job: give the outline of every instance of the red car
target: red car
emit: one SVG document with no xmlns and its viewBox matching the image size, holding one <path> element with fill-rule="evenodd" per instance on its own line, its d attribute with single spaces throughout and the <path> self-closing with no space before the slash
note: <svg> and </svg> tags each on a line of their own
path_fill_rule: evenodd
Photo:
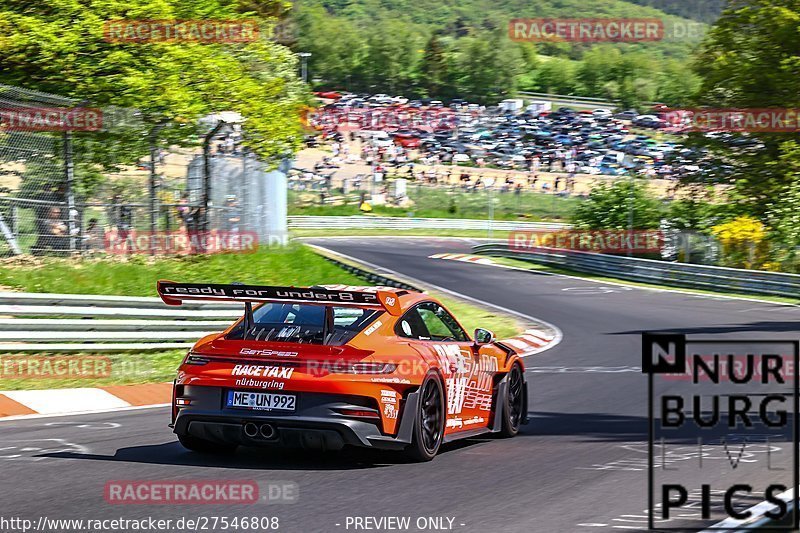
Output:
<svg viewBox="0 0 800 533">
<path fill-rule="evenodd" d="M 527 420 L 527 387 L 522 360 L 513 348 L 496 341 L 492 333 L 479 328 L 472 339 L 443 304 L 426 294 L 405 289 L 343 286 L 284 287 L 174 283 L 160 280 L 157 291 L 165 303 L 172 305 L 198 300 L 242 301 L 245 315 L 223 332 L 200 338 L 181 364 L 174 385 L 171 426 L 185 448 L 201 452 L 231 452 L 238 446 L 283 446 L 333 450 L 348 446 L 400 450 L 419 462 L 434 458 L 442 443 L 486 433 L 513 437 Z"/>
<path fill-rule="evenodd" d="M 397 133 L 393 135 L 395 144 L 397 144 L 406 148 L 413 149 L 418 148 L 421 142 L 420 138 L 416 136 L 409 134 Z"/>
<path fill-rule="evenodd" d="M 320 98 L 327 99 L 337 100 L 341 98 L 341 94 L 335 91 L 321 91 L 319 92 L 314 92 L 315 95 Z"/>
</svg>

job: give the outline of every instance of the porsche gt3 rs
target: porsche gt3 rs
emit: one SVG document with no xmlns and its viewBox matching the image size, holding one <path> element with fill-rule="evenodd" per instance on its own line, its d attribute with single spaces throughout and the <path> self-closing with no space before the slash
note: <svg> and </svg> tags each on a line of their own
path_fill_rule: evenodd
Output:
<svg viewBox="0 0 800 533">
<path fill-rule="evenodd" d="M 434 458 L 442 443 L 485 433 L 513 437 L 527 421 L 527 387 L 522 360 L 513 348 L 496 341 L 490 330 L 476 329 L 472 339 L 453 315 L 437 300 L 421 292 L 385 287 L 318 286 L 308 288 L 209 284 L 183 284 L 160 280 L 157 291 L 165 303 L 172 305 L 199 300 L 235 301 L 244 303 L 244 315 L 225 331 L 199 339 L 181 364 L 174 383 L 171 426 L 186 449 L 202 452 L 231 452 L 238 446 L 282 446 L 336 450 L 348 445 L 402 451 L 419 462 Z"/>
</svg>

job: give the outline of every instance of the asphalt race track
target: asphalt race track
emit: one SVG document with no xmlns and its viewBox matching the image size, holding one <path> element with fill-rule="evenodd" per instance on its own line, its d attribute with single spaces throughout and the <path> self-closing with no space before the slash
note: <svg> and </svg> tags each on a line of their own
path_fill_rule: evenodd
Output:
<svg viewBox="0 0 800 533">
<path fill-rule="evenodd" d="M 419 517 L 451 517 L 454 532 L 579 532 L 646 529 L 647 379 L 641 374 L 640 331 L 683 330 L 705 338 L 716 336 L 745 339 L 796 339 L 800 333 L 800 307 L 636 289 L 468 263 L 430 259 L 430 254 L 469 251 L 469 242 L 461 239 L 310 239 L 311 242 L 438 286 L 545 320 L 561 329 L 564 338 L 558 346 L 527 359 L 531 420 L 519 437 L 509 440 L 477 439 L 448 446 L 431 464 L 405 464 L 391 455 L 356 452 L 333 454 L 241 450 L 231 458 L 210 459 L 183 450 L 169 430 L 167 407 L 113 413 L 0 422 L 0 509 L 3 516 L 91 519 L 149 517 L 278 516 L 281 531 L 310 532 L 355 531 L 347 517 L 411 516 L 412 532 Z M 300 489 L 296 504 L 220 506 L 109 505 L 102 494 L 108 480 L 209 479 L 214 478 L 296 483 Z M 673 523 L 701 529 L 711 523 L 683 518 Z M 714 472 L 697 471 L 697 486 Z M 764 498 L 753 496 L 751 505 Z"/>
</svg>

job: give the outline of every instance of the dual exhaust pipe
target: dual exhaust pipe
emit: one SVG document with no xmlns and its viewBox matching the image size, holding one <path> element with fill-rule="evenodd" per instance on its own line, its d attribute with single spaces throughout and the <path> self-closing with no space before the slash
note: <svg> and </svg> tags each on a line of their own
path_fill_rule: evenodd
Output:
<svg viewBox="0 0 800 533">
<path fill-rule="evenodd" d="M 244 434 L 251 438 L 256 438 L 271 439 L 275 437 L 277 433 L 275 427 L 270 424 L 262 424 L 258 425 L 252 422 L 247 422 L 244 426 Z"/>
</svg>

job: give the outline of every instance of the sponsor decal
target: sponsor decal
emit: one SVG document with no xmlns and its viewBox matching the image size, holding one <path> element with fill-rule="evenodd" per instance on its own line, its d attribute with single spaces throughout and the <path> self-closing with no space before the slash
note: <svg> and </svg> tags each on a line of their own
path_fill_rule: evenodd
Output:
<svg viewBox="0 0 800 533">
<path fill-rule="evenodd" d="M 473 354 L 468 350 L 463 351 L 459 345 L 444 345 L 435 345 L 440 367 L 450 373 L 445 380 L 447 390 L 448 414 L 460 414 L 465 407 L 469 409 L 476 408 L 488 411 L 491 407 L 491 390 L 492 378 L 498 369 L 497 359 L 487 354 L 482 354 L 478 362 L 474 363 Z"/>
<path fill-rule="evenodd" d="M 236 364 L 231 371 L 231 375 L 236 376 L 261 377 L 271 377 L 283 379 L 290 379 L 295 368 L 287 367 L 253 365 L 244 365 Z"/>
<path fill-rule="evenodd" d="M 463 427 L 463 422 L 462 418 L 458 417 L 453 418 L 449 419 L 446 422 L 446 426 L 447 428 L 451 428 L 458 429 Z"/>
<path fill-rule="evenodd" d="M 381 403 L 396 404 L 397 402 L 397 395 L 396 391 L 392 390 L 381 390 Z"/>
<path fill-rule="evenodd" d="M 364 332 L 365 335 L 368 336 L 372 334 L 375 331 L 381 326 L 382 326 L 382 322 L 378 319 L 374 324 L 370 325 Z"/>
<path fill-rule="evenodd" d="M 249 286 L 210 284 L 186 284 L 163 282 L 159 284 L 159 292 L 166 296 L 215 296 L 229 298 L 276 300 L 323 302 L 376 306 L 381 305 L 375 292 L 361 290 L 355 291 L 323 289 L 296 289 L 289 287 Z"/>
<path fill-rule="evenodd" d="M 240 351 L 240 355 L 252 355 L 265 356 L 288 357 L 294 357 L 298 356 L 298 352 L 284 351 L 273 350 L 267 349 L 260 349 L 242 348 Z"/>
<path fill-rule="evenodd" d="M 376 378 L 371 378 L 370 382 L 379 383 L 402 384 L 411 384 L 410 380 L 405 378 L 391 377 L 374 377 Z"/>
<path fill-rule="evenodd" d="M 474 417 L 463 421 L 464 426 L 465 425 L 470 425 L 481 424 L 485 423 L 486 420 L 482 417 L 478 416 L 474 416 Z"/>
<path fill-rule="evenodd" d="M 398 417 L 398 412 L 394 404 L 385 404 L 384 407 L 384 416 L 388 419 L 397 419 Z"/>
<path fill-rule="evenodd" d="M 285 382 L 272 380 L 267 381 L 248 378 L 241 378 L 235 381 L 235 385 L 239 387 L 246 387 L 266 389 L 280 389 L 282 390 L 285 386 Z"/>
</svg>

